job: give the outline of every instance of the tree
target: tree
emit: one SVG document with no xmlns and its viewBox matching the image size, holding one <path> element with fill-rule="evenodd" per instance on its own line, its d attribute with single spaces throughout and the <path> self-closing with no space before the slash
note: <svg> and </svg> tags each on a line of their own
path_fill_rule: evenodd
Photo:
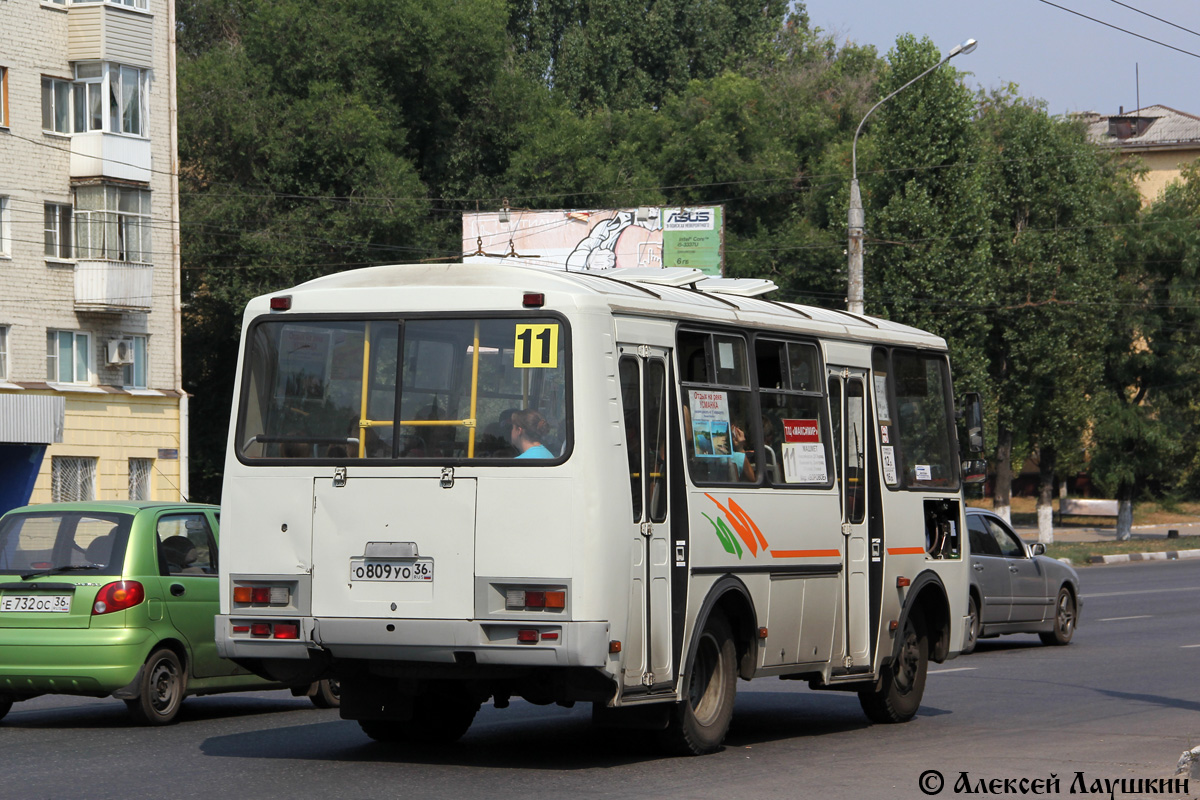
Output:
<svg viewBox="0 0 1200 800">
<path fill-rule="evenodd" d="M 1195 221 L 1200 212 L 1200 167 L 1194 164 L 1185 168 L 1179 182 L 1171 184 L 1154 204 L 1144 210 L 1139 224 L 1128 238 L 1121 263 L 1120 291 L 1115 298 L 1121 307 L 1108 342 L 1105 364 L 1106 388 L 1096 432 L 1092 475 L 1103 487 L 1114 493 L 1119 502 L 1118 539 L 1131 537 L 1133 500 L 1140 494 L 1174 488 L 1186 482 L 1198 429 L 1195 393 L 1200 377 L 1200 234 Z"/>
<path fill-rule="evenodd" d="M 788 4 L 780 0 L 538 0 L 511 0 L 508 28 L 521 67 L 530 78 L 543 81 L 579 112 L 597 109 L 621 110 L 660 106 L 670 95 L 682 92 L 691 80 L 711 78 L 736 67 L 765 48 L 782 24 Z"/>
<path fill-rule="evenodd" d="M 990 228 L 983 169 L 979 167 L 979 135 L 973 124 L 974 101 L 955 70 L 943 65 L 894 97 L 871 118 L 874 124 L 859 149 L 867 232 L 864 266 L 866 311 L 941 334 L 949 343 L 959 389 L 986 389 L 985 335 L 988 309 L 995 304 L 995 276 L 990 254 Z M 878 95 L 885 96 L 942 59 L 930 40 L 903 35 L 888 56 L 889 65 L 878 87 Z"/>
<path fill-rule="evenodd" d="M 1083 433 L 1094 416 L 1093 402 L 1103 380 L 1103 346 L 1116 308 L 1109 302 L 1115 290 L 1118 243 L 1113 226 L 1130 221 L 1137 208 L 1136 189 L 1112 156 L 1089 143 L 1081 123 L 1049 118 L 1042 104 L 1019 99 L 1012 87 L 980 97 L 979 123 L 983 137 L 993 241 L 991 246 L 995 300 L 987 316 L 986 354 L 991 387 L 998 399 L 995 506 L 1007 518 L 1011 494 L 1012 467 L 1029 451 L 1038 455 L 1041 476 L 1038 500 L 1039 539 L 1052 542 L 1052 497 L 1059 462 L 1078 461 Z"/>
</svg>

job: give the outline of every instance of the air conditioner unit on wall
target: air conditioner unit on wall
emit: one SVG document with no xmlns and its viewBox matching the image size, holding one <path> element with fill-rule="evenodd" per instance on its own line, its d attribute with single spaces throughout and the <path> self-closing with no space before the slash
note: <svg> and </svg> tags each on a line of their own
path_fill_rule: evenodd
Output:
<svg viewBox="0 0 1200 800">
<path fill-rule="evenodd" d="M 134 364 L 134 343 L 132 339 L 125 338 L 121 339 L 113 339 L 108 341 L 106 348 L 107 363 L 112 366 L 125 366 Z"/>
</svg>

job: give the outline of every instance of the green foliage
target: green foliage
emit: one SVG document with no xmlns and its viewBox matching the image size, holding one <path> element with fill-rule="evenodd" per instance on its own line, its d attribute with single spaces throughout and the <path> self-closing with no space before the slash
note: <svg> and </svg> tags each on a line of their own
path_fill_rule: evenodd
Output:
<svg viewBox="0 0 1200 800">
<path fill-rule="evenodd" d="M 1200 212 L 1200 170 L 1194 165 L 1185 168 L 1180 181 L 1169 186 L 1153 205 L 1143 211 L 1139 225 L 1124 243 L 1117 301 L 1121 308 L 1107 343 L 1103 412 L 1097 424 L 1094 475 L 1107 489 L 1127 498 L 1146 493 L 1158 494 L 1178 486 L 1198 488 L 1196 450 L 1200 416 L 1195 397 L 1200 374 L 1200 236 L 1195 221 Z"/>
<path fill-rule="evenodd" d="M 543 81 L 577 111 L 606 108 L 614 111 L 659 106 L 672 94 L 683 91 L 691 80 L 715 77 L 759 52 L 780 28 L 788 3 L 778 0 L 669 0 L 510 0 L 508 30 L 517 54 L 517 63 L 530 78 Z"/>
<path fill-rule="evenodd" d="M 988 315 L 986 349 L 993 392 L 1004 401 L 998 405 L 998 429 L 1018 439 L 1014 461 L 1020 464 L 1024 453 L 1041 449 L 1058 454 L 1068 474 L 1083 467 L 1081 437 L 1096 412 L 1092 402 L 1102 387 L 1105 342 L 1117 309 L 1110 303 L 1116 280 L 1119 241 L 1113 232 L 1136 216 L 1137 194 L 1127 174 L 1119 168 L 1113 156 L 1088 143 L 1081 124 L 1048 117 L 1040 104 L 1025 102 L 1009 90 L 979 97 L 978 125 L 983 135 L 993 239 L 991 248 L 996 305 Z"/>
<path fill-rule="evenodd" d="M 988 210 L 983 171 L 978 164 L 979 134 L 973 123 L 974 100 L 953 70 L 943 65 L 895 96 L 876 112 L 870 143 L 860 161 L 867 234 L 864 263 L 867 311 L 942 334 L 950 344 L 959 388 L 984 388 L 986 365 L 983 336 L 988 324 L 985 309 L 995 304 L 994 266 L 991 261 Z M 884 97 L 937 63 L 942 57 L 931 42 L 906 35 L 899 37 L 877 91 Z"/>
</svg>

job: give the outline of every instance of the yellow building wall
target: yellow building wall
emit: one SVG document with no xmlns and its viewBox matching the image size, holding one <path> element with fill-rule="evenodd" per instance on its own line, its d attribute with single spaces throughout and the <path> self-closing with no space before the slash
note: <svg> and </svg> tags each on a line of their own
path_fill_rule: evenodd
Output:
<svg viewBox="0 0 1200 800">
<path fill-rule="evenodd" d="M 1183 166 L 1200 157 L 1200 149 L 1190 149 L 1172 150 L 1153 152 L 1139 152 L 1131 156 L 1147 168 L 1147 172 L 1137 182 L 1143 205 L 1147 205 L 1155 201 L 1164 189 L 1171 183 L 1179 179 Z"/>
<path fill-rule="evenodd" d="M 52 502 L 52 457 L 57 456 L 97 458 L 95 500 L 129 500 L 129 458 L 152 459 L 149 500 L 180 501 L 180 398 L 100 393 L 66 395 L 63 441 L 48 446 L 30 501 L 34 503 Z M 159 458 L 160 450 L 174 451 L 174 458 Z"/>
</svg>

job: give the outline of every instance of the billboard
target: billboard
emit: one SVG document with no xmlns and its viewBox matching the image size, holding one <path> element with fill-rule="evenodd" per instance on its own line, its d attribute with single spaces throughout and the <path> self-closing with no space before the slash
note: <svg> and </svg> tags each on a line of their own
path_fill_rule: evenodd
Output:
<svg viewBox="0 0 1200 800">
<path fill-rule="evenodd" d="M 714 276 L 721 276 L 723 263 L 723 206 L 703 207 L 645 207 L 628 209 L 476 212 L 463 214 L 463 256 L 465 262 L 501 261 L 577 271 L 587 271 L 631 267 L 692 267 Z"/>
</svg>

